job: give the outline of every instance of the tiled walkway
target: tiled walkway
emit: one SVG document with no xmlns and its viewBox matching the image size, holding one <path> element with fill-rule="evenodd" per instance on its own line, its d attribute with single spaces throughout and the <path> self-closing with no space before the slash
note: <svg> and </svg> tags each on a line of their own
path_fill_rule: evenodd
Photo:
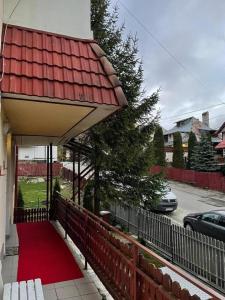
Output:
<svg viewBox="0 0 225 300">
<path fill-rule="evenodd" d="M 64 299 L 73 300 L 100 300 L 102 299 L 113 300 L 113 299 L 92 269 L 91 269 L 89 265 L 87 270 L 84 270 L 84 258 L 76 246 L 75 246 L 69 237 L 65 242 L 71 251 L 84 275 L 84 278 L 51 284 L 45 285 L 43 286 L 44 292 L 45 300 L 60 300 Z M 3 279 L 4 283 L 16 281 L 17 273 L 18 260 L 18 256 L 6 256 L 3 262 L 3 271 L 2 269 Z M 64 236 L 64 232 L 61 227 L 57 224 L 55 224 L 55 227 L 62 237 Z"/>
</svg>

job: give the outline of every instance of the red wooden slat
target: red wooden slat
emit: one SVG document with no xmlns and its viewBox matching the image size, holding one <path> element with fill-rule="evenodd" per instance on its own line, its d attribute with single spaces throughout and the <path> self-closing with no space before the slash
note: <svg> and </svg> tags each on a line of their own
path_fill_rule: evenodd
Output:
<svg viewBox="0 0 225 300">
<path fill-rule="evenodd" d="M 120 239 L 122 235 L 107 225 L 98 218 L 94 216 L 70 201 L 66 201 L 59 197 L 55 201 L 55 210 L 56 218 L 64 228 L 70 237 L 86 258 L 89 263 L 106 286 L 115 299 L 143 300 L 147 299 L 156 300 L 174 300 L 178 299 L 185 300 L 195 300 L 198 296 L 192 296 L 186 291 L 181 289 L 179 284 L 173 283 L 169 275 L 163 275 L 161 271 L 151 264 L 143 257 L 141 245 L 128 238 L 127 243 Z M 220 299 L 215 296 L 213 296 L 212 299 Z"/>
<path fill-rule="evenodd" d="M 14 223 L 27 222 L 31 222 L 46 221 L 47 219 L 47 212 L 46 208 L 38 208 L 26 209 L 16 208 L 14 211 Z"/>
</svg>

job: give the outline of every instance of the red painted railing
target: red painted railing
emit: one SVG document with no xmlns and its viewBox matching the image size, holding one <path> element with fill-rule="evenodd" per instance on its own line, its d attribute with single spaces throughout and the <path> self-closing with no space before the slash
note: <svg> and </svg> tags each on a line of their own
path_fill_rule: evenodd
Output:
<svg viewBox="0 0 225 300">
<path fill-rule="evenodd" d="M 27 209 L 23 208 L 15 208 L 14 211 L 14 223 L 20 223 L 37 222 L 44 221 L 48 219 L 48 215 L 47 210 L 46 208 L 31 208 Z"/>
<path fill-rule="evenodd" d="M 173 180 L 184 183 L 192 184 L 197 187 L 206 188 L 218 191 L 225 192 L 225 177 L 222 173 L 218 172 L 199 172 L 191 170 L 181 169 L 179 169 L 171 167 L 166 168 L 158 166 L 155 166 L 150 169 L 150 173 L 156 174 L 162 172 L 163 172 L 167 179 L 172 180 Z"/>
<path fill-rule="evenodd" d="M 223 297 L 194 278 L 154 253 L 127 235 L 116 229 L 104 221 L 93 214 L 70 201 L 67 201 L 58 196 L 55 200 L 54 216 L 60 223 L 70 237 L 83 254 L 86 260 L 91 266 L 112 295 L 116 299 L 143 300 L 147 299 L 156 300 L 195 300 L 200 299 L 197 295 L 191 296 L 187 290 L 181 288 L 179 283 L 172 281 L 169 275 L 165 275 L 150 262 L 150 258 L 158 261 L 163 265 L 168 267 L 210 295 L 211 299 L 224 299 Z"/>
</svg>

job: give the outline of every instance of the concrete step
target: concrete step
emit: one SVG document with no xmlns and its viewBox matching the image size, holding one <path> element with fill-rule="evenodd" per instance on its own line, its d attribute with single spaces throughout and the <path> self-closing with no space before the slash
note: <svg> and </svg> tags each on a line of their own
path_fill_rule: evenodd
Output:
<svg viewBox="0 0 225 300">
<path fill-rule="evenodd" d="M 11 224 L 10 229 L 10 234 L 6 239 L 6 256 L 18 255 L 19 241 L 18 237 L 16 224 Z"/>
</svg>

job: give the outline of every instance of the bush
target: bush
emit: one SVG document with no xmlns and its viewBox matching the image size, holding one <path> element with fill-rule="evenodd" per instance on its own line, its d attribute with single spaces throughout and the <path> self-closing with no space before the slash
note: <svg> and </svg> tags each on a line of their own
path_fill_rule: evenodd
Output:
<svg viewBox="0 0 225 300">
<path fill-rule="evenodd" d="M 225 177 L 225 165 L 221 166 L 221 169 L 220 170 L 223 174 Z"/>
<path fill-rule="evenodd" d="M 56 177 L 54 185 L 53 193 L 53 197 L 57 195 L 57 194 L 61 192 L 60 184 L 59 181 L 58 177 Z"/>
<path fill-rule="evenodd" d="M 88 180 L 90 181 L 86 184 L 84 191 L 83 202 L 83 207 L 92 212 L 94 211 L 94 182 L 92 180 Z"/>
<path fill-rule="evenodd" d="M 177 133 L 174 133 L 173 151 L 173 159 L 172 166 L 176 168 L 184 168 L 184 157 L 182 143 L 182 138 L 180 132 L 175 132 Z"/>
<path fill-rule="evenodd" d="M 24 208 L 24 201 L 23 196 L 20 185 L 19 187 L 18 196 L 18 200 L 17 207 L 20 208 Z"/>
</svg>

